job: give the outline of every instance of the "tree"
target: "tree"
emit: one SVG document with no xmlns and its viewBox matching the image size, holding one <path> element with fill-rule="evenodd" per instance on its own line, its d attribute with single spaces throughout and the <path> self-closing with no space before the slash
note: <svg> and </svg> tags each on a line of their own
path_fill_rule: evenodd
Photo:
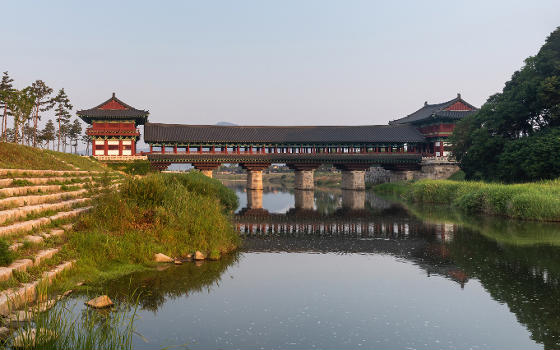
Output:
<svg viewBox="0 0 560 350">
<path fill-rule="evenodd" d="M 33 94 L 35 97 L 35 101 L 33 121 L 33 146 L 36 147 L 37 139 L 37 130 L 38 120 L 40 120 L 40 116 L 39 113 L 47 111 L 53 108 L 55 103 L 54 99 L 48 97 L 53 93 L 53 89 L 49 87 L 41 80 L 36 80 L 31 87 Z"/>
<path fill-rule="evenodd" d="M 7 107 L 10 111 L 13 117 L 14 121 L 14 126 L 13 130 L 14 134 L 13 138 L 13 142 L 17 143 L 20 141 L 19 136 L 19 129 L 22 128 L 22 137 L 23 135 L 23 127 L 30 116 L 34 105 L 35 99 L 31 92 L 31 89 L 28 87 L 21 90 L 16 90 L 12 92 L 7 100 Z"/>
<path fill-rule="evenodd" d="M 58 127 L 58 141 L 57 150 L 60 151 L 60 147 L 63 129 L 64 129 L 64 125 L 68 123 L 70 118 L 70 111 L 74 107 L 70 103 L 70 101 L 63 88 L 59 90 L 57 95 L 54 99 L 54 101 L 57 106 L 55 110 L 55 114 Z"/>
<path fill-rule="evenodd" d="M 71 141 L 71 146 L 74 146 L 74 153 L 78 154 L 77 153 L 77 151 L 78 139 L 79 139 L 82 132 L 82 128 L 81 124 L 78 119 L 74 119 L 73 123 L 70 126 L 68 132 L 69 137 Z"/>
<path fill-rule="evenodd" d="M 56 130 L 53 121 L 49 119 L 46 124 L 40 135 L 40 139 L 47 144 L 47 149 L 49 146 L 49 144 L 52 140 L 53 144 L 52 149 L 54 149 L 54 143 Z"/>
<path fill-rule="evenodd" d="M 86 133 L 83 133 L 81 137 L 81 141 L 85 143 L 86 145 L 86 155 L 89 155 L 90 152 L 89 151 L 90 145 L 92 141 L 91 136 Z"/>
<path fill-rule="evenodd" d="M 560 143 L 560 139 L 544 136 L 552 129 L 560 128 L 560 26 L 547 39 L 536 56 L 527 58 L 521 70 L 515 72 L 500 93 L 492 95 L 476 114 L 463 119 L 456 126 L 451 139 L 453 146 L 453 154 L 459 162 L 468 179 L 498 180 L 511 182 L 553 178 L 560 176 L 560 166 L 532 166 L 532 171 L 512 171 L 511 166 L 525 163 L 528 156 L 527 150 L 531 149 L 531 145 L 548 145 L 539 149 L 557 149 L 555 142 Z M 536 162 L 549 162 L 542 158 L 531 158 Z M 514 147 L 522 147 L 525 152 L 516 152 Z M 514 162 L 508 166 L 507 161 Z"/>
<path fill-rule="evenodd" d="M 13 87 L 12 85 L 13 79 L 9 77 L 8 73 L 9 72 L 5 71 L 0 82 L 0 106 L 3 110 L 2 121 L 0 125 L 1 135 L 2 139 L 5 141 L 8 139 L 6 134 L 7 130 L 7 122 L 8 114 L 7 99 L 9 99 L 10 95 L 13 91 Z"/>
</svg>

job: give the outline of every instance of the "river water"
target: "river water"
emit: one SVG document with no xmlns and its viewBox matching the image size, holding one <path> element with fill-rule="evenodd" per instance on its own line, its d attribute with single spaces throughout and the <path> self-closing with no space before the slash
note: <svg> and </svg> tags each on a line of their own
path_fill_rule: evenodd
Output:
<svg viewBox="0 0 560 350">
<path fill-rule="evenodd" d="M 364 192 L 332 190 L 296 191 L 280 187 L 248 192 L 241 186 L 232 184 L 241 204 L 233 220 L 244 239 L 242 252 L 216 262 L 190 263 L 126 277 L 107 286 L 108 294 L 118 300 L 118 292 L 137 285 L 142 292 L 136 330 L 144 337 L 134 336 L 134 348 L 143 349 L 173 346 L 192 349 L 360 349 L 497 349 L 560 349 L 560 251 L 558 247 L 560 231 L 559 225 L 516 222 L 492 218 L 464 217 L 446 208 L 406 208 L 395 202 Z M 78 306 L 86 297 L 76 296 Z"/>
</svg>

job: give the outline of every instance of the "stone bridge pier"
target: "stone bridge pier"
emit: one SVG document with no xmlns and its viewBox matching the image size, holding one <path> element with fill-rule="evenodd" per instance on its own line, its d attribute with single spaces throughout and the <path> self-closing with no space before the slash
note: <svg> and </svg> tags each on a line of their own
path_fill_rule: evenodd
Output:
<svg viewBox="0 0 560 350">
<path fill-rule="evenodd" d="M 295 175 L 294 188 L 297 190 L 314 190 L 314 172 L 321 164 L 307 163 L 304 164 L 286 164 L 289 168 L 295 171 Z"/>
<path fill-rule="evenodd" d="M 214 177 L 213 176 L 213 170 L 217 169 L 220 165 L 220 163 L 212 162 L 202 162 L 198 163 L 192 163 L 192 165 L 195 169 L 199 170 L 202 174 L 210 178 Z"/>
<path fill-rule="evenodd" d="M 262 171 L 270 166 L 270 163 L 241 163 L 240 166 L 247 171 L 247 181 L 246 188 L 253 190 L 263 190 L 262 175 Z"/>
<path fill-rule="evenodd" d="M 342 173 L 342 177 L 341 188 L 344 190 L 365 190 L 365 172 L 371 166 L 368 164 L 341 164 L 335 165 Z"/>
</svg>

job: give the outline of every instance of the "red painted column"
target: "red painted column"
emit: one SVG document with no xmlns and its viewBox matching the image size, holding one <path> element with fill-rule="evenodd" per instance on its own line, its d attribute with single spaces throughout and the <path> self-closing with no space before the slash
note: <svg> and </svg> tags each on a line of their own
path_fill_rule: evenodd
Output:
<svg viewBox="0 0 560 350">
<path fill-rule="evenodd" d="M 104 141 L 104 155 L 106 155 L 107 157 L 108 153 L 108 141 L 106 138 Z"/>
<path fill-rule="evenodd" d="M 164 154 L 165 154 L 165 146 L 163 143 L 161 146 L 161 153 Z"/>
<path fill-rule="evenodd" d="M 215 152 L 215 145 L 212 145 L 211 149 L 211 153 L 214 154 Z"/>
<path fill-rule="evenodd" d="M 119 140 L 118 148 L 119 154 L 119 156 L 122 156 L 123 147 L 122 142 L 122 140 Z"/>
<path fill-rule="evenodd" d="M 186 153 L 189 154 L 190 152 L 190 144 L 187 144 L 186 149 Z"/>
<path fill-rule="evenodd" d="M 135 139 L 131 141 L 131 155 L 136 155 L 136 141 Z"/>
<path fill-rule="evenodd" d="M 153 153 L 153 148 L 152 144 L 148 145 L 150 146 L 150 153 Z"/>
<path fill-rule="evenodd" d="M 173 147 L 173 153 L 176 154 L 177 154 L 177 145 L 176 143 Z"/>
</svg>

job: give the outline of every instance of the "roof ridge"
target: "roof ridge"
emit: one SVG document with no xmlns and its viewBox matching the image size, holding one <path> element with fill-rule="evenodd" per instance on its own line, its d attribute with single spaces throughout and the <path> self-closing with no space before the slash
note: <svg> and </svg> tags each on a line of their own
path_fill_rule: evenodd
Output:
<svg viewBox="0 0 560 350">
<path fill-rule="evenodd" d="M 196 127 L 204 128 L 211 127 L 228 129 L 241 128 L 286 128 L 284 129 L 293 128 L 299 129 L 304 128 L 351 128 L 374 127 L 384 127 L 389 128 L 394 127 L 398 127 L 398 125 L 389 125 L 383 124 L 379 125 L 375 124 L 351 125 L 226 125 L 204 124 L 191 124 L 169 123 L 157 123 L 147 122 L 146 124 L 163 126 L 168 127 L 179 126 Z"/>
<path fill-rule="evenodd" d="M 113 92 L 111 97 L 105 101 L 98 105 L 94 107 L 87 109 L 80 110 L 80 111 L 84 111 L 96 109 L 99 109 L 104 105 L 108 103 L 112 100 L 114 100 L 125 107 L 130 110 L 136 111 L 140 111 L 147 112 L 144 110 L 140 110 L 135 108 L 116 97 L 116 94 Z"/>
</svg>

